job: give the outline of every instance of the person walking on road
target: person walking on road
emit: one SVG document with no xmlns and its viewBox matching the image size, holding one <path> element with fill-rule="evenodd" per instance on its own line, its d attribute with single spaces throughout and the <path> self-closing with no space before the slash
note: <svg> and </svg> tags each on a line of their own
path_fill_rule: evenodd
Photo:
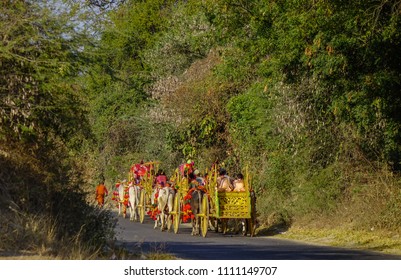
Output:
<svg viewBox="0 0 401 280">
<path fill-rule="evenodd" d="M 96 199 L 99 207 L 103 207 L 104 206 L 105 196 L 109 195 L 108 194 L 108 191 L 105 185 L 104 186 L 104 182 L 100 182 L 98 186 L 96 188 Z"/>
</svg>

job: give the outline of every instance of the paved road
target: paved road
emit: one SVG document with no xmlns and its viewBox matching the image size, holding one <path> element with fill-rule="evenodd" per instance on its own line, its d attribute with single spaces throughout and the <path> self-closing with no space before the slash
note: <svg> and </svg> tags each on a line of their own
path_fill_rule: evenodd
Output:
<svg viewBox="0 0 401 280">
<path fill-rule="evenodd" d="M 140 249 L 144 252 L 155 251 L 163 252 L 175 255 L 178 259 L 199 260 L 392 260 L 401 259 L 401 256 L 386 255 L 374 252 L 347 249 L 325 246 L 319 246 L 298 242 L 284 240 L 272 237 L 244 237 L 240 235 L 224 235 L 210 231 L 205 238 L 198 236 L 191 236 L 189 224 L 181 224 L 179 234 L 171 232 L 162 232 L 157 229 L 153 229 L 154 222 L 146 218 L 144 223 L 133 222 L 118 216 L 117 240 L 130 250 L 136 250 Z"/>
</svg>

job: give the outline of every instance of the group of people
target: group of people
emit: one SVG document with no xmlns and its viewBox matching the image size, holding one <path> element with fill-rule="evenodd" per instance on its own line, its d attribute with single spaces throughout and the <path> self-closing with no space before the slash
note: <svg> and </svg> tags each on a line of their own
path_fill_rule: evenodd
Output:
<svg viewBox="0 0 401 280">
<path fill-rule="evenodd" d="M 245 190 L 244 178 L 243 174 L 239 173 L 234 177 L 230 177 L 227 172 L 224 168 L 219 168 L 219 174 L 217 180 L 217 184 L 215 187 L 218 192 L 244 192 Z M 200 186 L 202 187 L 208 184 L 209 178 L 208 174 L 205 174 L 205 176 L 202 176 L 198 169 L 194 169 L 191 173 L 188 174 L 189 184 L 189 189 Z"/>
<path fill-rule="evenodd" d="M 235 178 L 229 177 L 225 169 L 220 169 L 219 173 L 219 177 L 217 179 L 217 191 L 220 192 L 243 192 L 246 190 L 245 187 L 243 174 L 239 173 L 237 174 Z"/>
<path fill-rule="evenodd" d="M 220 168 L 215 189 L 219 192 L 241 192 L 245 191 L 244 178 L 243 174 L 239 173 L 234 177 L 229 176 L 224 168 Z M 189 160 L 185 163 L 180 165 L 178 169 L 182 177 L 188 178 L 188 185 L 189 189 L 199 187 L 205 187 L 208 183 L 208 174 L 202 175 L 198 169 L 196 169 L 193 161 Z M 133 181 L 129 183 L 131 184 L 141 185 L 142 178 L 154 170 L 143 164 L 143 160 L 141 163 L 133 165 L 131 169 L 133 176 Z M 171 182 L 163 170 L 160 170 L 154 175 L 153 188 L 160 188 L 173 186 L 175 182 Z M 96 199 L 98 206 L 103 207 L 105 201 L 105 197 L 109 194 L 103 180 L 96 187 Z M 128 185 L 125 179 L 123 183 L 118 182 L 115 186 L 117 190 L 121 184 Z"/>
</svg>

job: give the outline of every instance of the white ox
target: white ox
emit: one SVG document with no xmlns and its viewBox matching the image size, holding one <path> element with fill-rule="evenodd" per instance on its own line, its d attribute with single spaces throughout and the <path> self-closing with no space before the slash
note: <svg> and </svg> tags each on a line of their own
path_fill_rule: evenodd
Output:
<svg viewBox="0 0 401 280">
<path fill-rule="evenodd" d="M 121 214 L 125 219 L 126 213 L 126 207 L 124 203 L 125 199 L 125 188 L 126 188 L 125 184 L 120 184 L 118 188 L 118 213 L 119 217 Z"/>
<path fill-rule="evenodd" d="M 155 229 L 160 225 L 161 232 L 166 229 L 170 230 L 172 218 L 171 214 L 170 214 L 173 210 L 173 206 L 175 194 L 175 190 L 171 187 L 164 187 L 162 188 L 155 188 L 152 194 L 152 200 L 156 200 L 156 195 L 157 193 L 157 205 L 159 213 L 156 218 L 154 227 Z"/>
<path fill-rule="evenodd" d="M 125 219 L 126 215 L 127 207 L 129 208 L 130 214 L 130 220 L 133 221 L 137 221 L 139 217 L 137 207 L 139 203 L 140 197 L 140 187 L 131 183 L 130 184 L 128 188 L 128 204 L 124 203 L 125 202 L 126 188 L 124 185 L 120 185 L 119 189 L 118 214 L 118 215 L 122 215 Z"/>
<path fill-rule="evenodd" d="M 139 203 L 140 199 L 140 194 L 141 190 L 139 186 L 137 185 L 133 185 L 129 187 L 129 201 L 128 205 L 130 210 L 130 220 L 133 221 L 138 221 L 139 217 L 139 215 L 137 207 Z"/>
</svg>

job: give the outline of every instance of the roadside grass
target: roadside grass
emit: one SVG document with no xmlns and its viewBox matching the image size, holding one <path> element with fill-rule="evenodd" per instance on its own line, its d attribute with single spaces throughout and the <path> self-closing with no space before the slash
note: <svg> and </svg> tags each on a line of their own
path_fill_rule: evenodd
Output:
<svg viewBox="0 0 401 280">
<path fill-rule="evenodd" d="M 13 251 L 0 249 L 0 260 L 173 260 L 178 259 L 174 256 L 167 253 L 160 249 L 156 250 L 151 249 L 148 253 L 144 253 L 139 250 L 129 250 L 121 246 L 116 245 L 112 247 L 108 246 L 106 249 L 100 250 L 100 248 L 94 251 L 93 248 L 89 248 L 81 244 L 70 244 L 64 248 L 59 248 L 51 254 L 36 250 L 25 250 Z"/>
<path fill-rule="evenodd" d="M 165 247 L 161 246 L 153 246 L 147 253 L 142 252 L 140 243 L 131 248 L 125 248 L 114 240 L 108 241 L 105 246 L 101 245 L 90 245 L 82 241 L 82 237 L 79 233 L 71 237 L 57 237 L 56 226 L 54 223 L 50 222 L 48 217 L 39 215 L 22 213 L 16 211 L 12 213 L 0 213 L 0 260 L 137 260 L 141 259 L 152 260 L 171 260 L 176 258 L 174 256 L 166 253 Z"/>
<path fill-rule="evenodd" d="M 68 238 L 61 238 L 57 237 L 55 224 L 49 221 L 49 217 L 23 213 L 16 211 L 12 213 L 0 213 L 0 260 L 136 260 L 140 259 L 155 260 L 168 260 L 175 259 L 175 257 L 166 253 L 164 247 L 154 246 L 149 252 L 143 253 L 140 248 L 140 243 L 129 250 L 113 240 L 107 242 L 106 246 L 101 246 L 89 245 L 83 242 L 79 233 L 72 237 Z"/>
<path fill-rule="evenodd" d="M 45 216 L 26 213 L 19 211 L 15 211 L 11 213 L 4 213 L 0 215 L 0 259 L 57 260 L 76 260 L 83 259 L 87 260 L 96 259 L 103 253 L 100 247 L 86 245 L 82 240 L 79 233 L 72 237 L 57 237 L 55 222 L 51 222 L 49 217 Z"/>
<path fill-rule="evenodd" d="M 146 254 L 145 254 L 143 259 L 150 260 L 175 260 L 178 259 L 174 256 L 167 253 L 159 252 L 151 252 Z"/>
<path fill-rule="evenodd" d="M 401 242 L 400 233 L 372 229 L 371 231 L 361 230 L 354 230 L 338 228 L 334 229 L 316 228 L 305 228 L 294 226 L 285 231 L 279 231 L 274 234 L 274 238 L 290 239 L 309 243 L 354 249 L 359 249 L 375 251 L 388 254 L 401 255 Z M 259 228 L 257 232 L 260 235 L 273 235 L 272 231 L 267 228 Z"/>
<path fill-rule="evenodd" d="M 129 248 L 118 242 L 113 241 L 106 249 L 106 253 L 98 256 L 102 259 L 119 260 L 173 260 L 178 258 L 170 254 L 166 253 L 165 245 L 156 244 L 150 247 L 147 252 L 143 252 L 142 248 L 142 244 L 139 242 Z"/>
<path fill-rule="evenodd" d="M 23 251 L 15 252 L 10 252 L 0 251 L 0 260 L 173 260 L 178 259 L 174 256 L 166 253 L 160 252 L 151 252 L 143 254 L 139 252 L 130 252 L 122 248 L 119 249 L 108 254 L 85 254 L 84 250 L 77 248 L 67 255 L 58 255 L 56 256 L 39 254 L 36 252 Z"/>
</svg>

